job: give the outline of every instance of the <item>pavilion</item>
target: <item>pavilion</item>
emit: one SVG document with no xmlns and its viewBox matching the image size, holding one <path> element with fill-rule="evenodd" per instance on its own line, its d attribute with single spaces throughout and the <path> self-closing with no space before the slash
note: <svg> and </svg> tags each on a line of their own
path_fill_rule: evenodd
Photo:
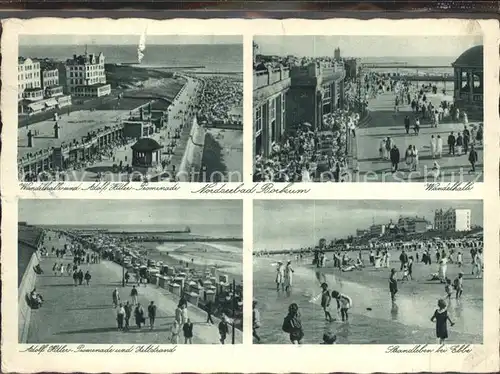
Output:
<svg viewBox="0 0 500 374">
<path fill-rule="evenodd" d="M 136 170 L 145 173 L 156 170 L 161 164 L 161 151 L 163 147 L 155 140 L 151 138 L 141 138 L 131 147 L 133 152 L 132 159 L 132 167 Z"/>
<path fill-rule="evenodd" d="M 480 112 L 482 116 L 483 104 L 483 45 L 479 45 L 471 48 L 462 53 L 452 65 L 454 69 L 454 101 L 459 108 L 467 111 Z"/>
</svg>

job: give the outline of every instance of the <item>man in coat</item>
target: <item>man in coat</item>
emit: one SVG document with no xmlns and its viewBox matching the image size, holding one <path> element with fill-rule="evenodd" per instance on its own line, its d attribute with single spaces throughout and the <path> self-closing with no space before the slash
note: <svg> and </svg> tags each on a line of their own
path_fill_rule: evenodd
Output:
<svg viewBox="0 0 500 374">
<path fill-rule="evenodd" d="M 398 165 L 400 161 L 400 154 L 399 150 L 395 144 L 390 151 L 391 169 L 393 173 L 398 171 Z"/>
<path fill-rule="evenodd" d="M 471 145 L 471 149 L 469 154 L 469 158 L 468 159 L 472 167 L 471 172 L 475 172 L 475 164 L 477 163 L 478 159 L 478 155 L 473 145 Z"/>
<path fill-rule="evenodd" d="M 451 155 L 455 155 L 455 149 L 456 139 L 453 133 L 452 131 L 448 137 L 449 154 Z"/>
</svg>

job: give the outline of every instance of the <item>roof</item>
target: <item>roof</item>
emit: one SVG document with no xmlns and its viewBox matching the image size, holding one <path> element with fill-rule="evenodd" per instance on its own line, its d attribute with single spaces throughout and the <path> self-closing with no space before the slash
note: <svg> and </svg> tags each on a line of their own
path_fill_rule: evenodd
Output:
<svg viewBox="0 0 500 374">
<path fill-rule="evenodd" d="M 35 102 L 30 104 L 29 103 L 28 107 L 35 111 L 42 110 L 44 107 L 45 109 L 45 104 L 42 102 Z"/>
<path fill-rule="evenodd" d="M 155 140 L 151 138 L 141 138 L 131 147 L 133 151 L 145 152 L 149 152 L 157 150 L 162 148 L 162 146 Z"/>
<path fill-rule="evenodd" d="M 462 53 L 452 65 L 454 66 L 477 67 L 483 67 L 483 45 L 479 45 L 471 48 Z"/>
</svg>

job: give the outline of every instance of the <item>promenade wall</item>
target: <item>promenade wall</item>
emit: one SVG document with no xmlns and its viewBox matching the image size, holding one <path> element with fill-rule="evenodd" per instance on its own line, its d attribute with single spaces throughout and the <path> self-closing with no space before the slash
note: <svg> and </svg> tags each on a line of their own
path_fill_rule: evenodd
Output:
<svg viewBox="0 0 500 374">
<path fill-rule="evenodd" d="M 201 126 L 199 126 L 195 115 L 193 119 L 190 135 L 187 141 L 187 145 L 178 171 L 179 173 L 179 181 L 184 182 L 192 180 L 191 173 L 199 173 L 201 168 L 203 152 L 205 141 L 205 129 Z M 194 174 L 193 178 L 197 181 L 199 176 Z"/>
<path fill-rule="evenodd" d="M 38 252 L 33 252 L 18 289 L 18 343 L 25 343 L 28 337 L 28 333 L 31 315 L 31 309 L 27 302 L 26 297 L 27 294 L 32 291 L 35 286 L 37 276 L 33 267 L 40 263 Z"/>
</svg>

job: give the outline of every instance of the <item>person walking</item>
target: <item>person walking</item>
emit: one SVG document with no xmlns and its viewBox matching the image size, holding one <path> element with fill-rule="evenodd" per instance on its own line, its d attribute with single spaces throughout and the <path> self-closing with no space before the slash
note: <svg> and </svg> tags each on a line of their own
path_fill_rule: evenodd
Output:
<svg viewBox="0 0 500 374">
<path fill-rule="evenodd" d="M 193 332 L 193 324 L 190 320 L 189 317 L 186 322 L 183 326 L 184 342 L 186 344 L 192 344 Z"/>
<path fill-rule="evenodd" d="M 398 171 L 398 167 L 400 160 L 400 154 L 399 150 L 396 145 L 394 145 L 390 152 L 391 169 L 392 173 L 394 173 Z"/>
<path fill-rule="evenodd" d="M 471 165 L 471 170 L 468 172 L 475 172 L 475 166 L 478 160 L 478 155 L 476 151 L 474 146 L 471 146 L 471 149 L 469 155 L 468 160 Z"/>
<path fill-rule="evenodd" d="M 456 143 L 457 151 L 458 155 L 462 155 L 463 145 L 463 138 L 461 133 L 459 132 L 456 139 Z"/>
<path fill-rule="evenodd" d="M 125 330 L 129 330 L 129 325 L 132 312 L 132 307 L 129 302 L 128 300 L 124 306 L 125 316 Z"/>
<path fill-rule="evenodd" d="M 150 327 L 151 331 L 154 327 L 155 319 L 156 318 L 157 308 L 155 304 L 154 306 L 154 301 L 151 301 L 150 305 L 148 307 L 148 315 Z"/>
<path fill-rule="evenodd" d="M 132 305 L 134 305 L 138 304 L 138 291 L 135 285 L 132 288 L 130 295 L 132 299 Z"/>
<path fill-rule="evenodd" d="M 449 155 L 455 155 L 455 149 L 456 139 L 452 131 L 448 137 L 448 143 L 447 141 L 449 148 Z"/>
<path fill-rule="evenodd" d="M 117 307 L 120 301 L 120 296 L 117 288 L 116 287 L 112 293 L 112 295 L 113 307 L 115 308 Z M 75 284 L 76 286 L 76 282 L 75 280 Z"/>
<path fill-rule="evenodd" d="M 140 303 L 137 303 L 137 305 L 134 311 L 136 326 L 140 329 L 145 322 L 144 310 Z"/>
<path fill-rule="evenodd" d="M 117 320 L 118 330 L 123 330 L 124 323 L 125 311 L 122 304 L 120 303 L 117 309 Z"/>
<path fill-rule="evenodd" d="M 180 326 L 178 321 L 176 320 L 175 319 L 171 328 L 171 338 L 170 340 L 172 344 L 178 344 L 178 338 L 180 331 Z"/>
<path fill-rule="evenodd" d="M 440 158 L 442 157 L 443 147 L 443 140 L 440 135 L 437 135 L 437 147 L 436 149 L 437 157 Z"/>
<path fill-rule="evenodd" d="M 212 317 L 213 309 L 213 305 L 212 301 L 208 301 L 206 305 L 207 318 L 206 323 L 209 324 L 214 324 Z"/>
<path fill-rule="evenodd" d="M 91 275 L 88 270 L 87 270 L 84 276 L 85 281 L 87 286 L 89 286 L 90 285 Z"/>
<path fill-rule="evenodd" d="M 432 136 L 431 134 L 430 145 L 431 156 L 434 160 L 435 159 L 437 150 L 437 144 L 436 139 L 433 134 Z"/>
<path fill-rule="evenodd" d="M 412 149 L 413 157 L 412 170 L 416 171 L 418 167 L 419 163 L 419 158 L 418 151 L 415 145 L 413 145 Z"/>
<path fill-rule="evenodd" d="M 413 150 L 412 145 L 409 145 L 406 151 L 405 152 L 405 162 L 407 166 L 409 172 L 413 171 L 412 170 L 413 164 Z"/>
<path fill-rule="evenodd" d="M 409 134 L 410 126 L 410 119 L 408 115 L 406 115 L 404 119 L 404 125 L 407 136 Z"/>
<path fill-rule="evenodd" d="M 414 131 L 415 135 L 419 136 L 420 126 L 420 119 L 417 117 L 415 120 L 414 127 Z"/>
<path fill-rule="evenodd" d="M 219 333 L 220 337 L 220 343 L 224 345 L 228 334 L 229 334 L 229 327 L 226 315 L 224 313 L 218 326 Z"/>
</svg>

